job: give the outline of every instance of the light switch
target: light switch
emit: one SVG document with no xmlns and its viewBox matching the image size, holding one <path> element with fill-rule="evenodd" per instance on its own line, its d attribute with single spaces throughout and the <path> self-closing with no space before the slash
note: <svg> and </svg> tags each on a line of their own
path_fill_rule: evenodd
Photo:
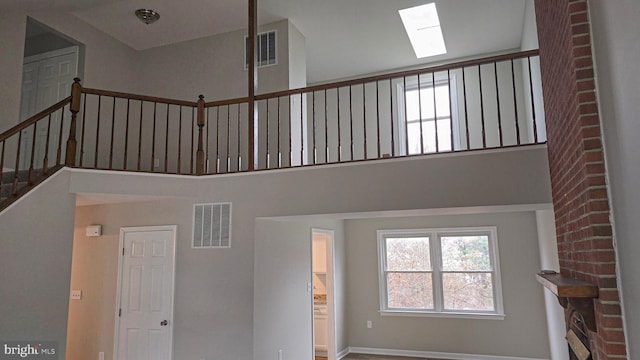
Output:
<svg viewBox="0 0 640 360">
<path fill-rule="evenodd" d="M 82 290 L 72 290 L 71 293 L 71 299 L 74 300 L 81 300 L 82 296 Z"/>
</svg>

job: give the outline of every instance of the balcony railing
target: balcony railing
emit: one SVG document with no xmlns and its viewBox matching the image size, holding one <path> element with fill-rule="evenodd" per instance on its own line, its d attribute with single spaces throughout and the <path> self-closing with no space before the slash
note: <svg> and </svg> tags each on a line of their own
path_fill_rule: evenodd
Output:
<svg viewBox="0 0 640 360">
<path fill-rule="evenodd" d="M 368 160 L 538 144 L 546 141 L 543 115 L 537 50 L 456 63 L 258 95 L 254 99 L 255 115 L 249 115 L 249 98 L 205 102 L 202 95 L 198 101 L 184 101 L 85 88 L 76 80 L 70 97 L 0 135 L 0 157 L 2 198 L 18 195 L 21 187 L 35 184 L 36 177 L 64 164 L 84 168 L 199 175 L 227 173 Z"/>
</svg>

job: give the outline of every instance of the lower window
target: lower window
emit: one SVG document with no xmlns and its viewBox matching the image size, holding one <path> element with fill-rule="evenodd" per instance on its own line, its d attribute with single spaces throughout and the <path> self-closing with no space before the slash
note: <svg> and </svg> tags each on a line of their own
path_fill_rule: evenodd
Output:
<svg viewBox="0 0 640 360">
<path fill-rule="evenodd" d="M 503 312 L 496 230 L 495 226 L 478 228 L 399 230 L 378 230 L 380 296 L 381 314 L 441 316 L 462 317 L 487 317 L 504 318 Z"/>
</svg>

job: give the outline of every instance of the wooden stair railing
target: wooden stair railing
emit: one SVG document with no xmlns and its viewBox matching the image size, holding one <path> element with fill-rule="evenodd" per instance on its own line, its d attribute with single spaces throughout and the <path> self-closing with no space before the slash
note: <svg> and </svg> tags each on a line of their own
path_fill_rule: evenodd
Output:
<svg viewBox="0 0 640 360">
<path fill-rule="evenodd" d="M 64 166 L 63 161 L 67 156 L 63 141 L 67 134 L 70 123 L 70 117 L 65 110 L 71 105 L 71 97 L 67 97 L 59 102 L 0 134 L 0 211 L 6 208 L 21 196 Z"/>
<path fill-rule="evenodd" d="M 307 87 L 220 101 L 206 102 L 201 94 L 195 102 L 87 88 L 82 86 L 78 78 L 74 79 L 70 96 L 0 135 L 0 210 L 62 166 L 102 170 L 148 172 L 196 176 L 392 158 L 427 154 L 532 145 L 546 143 L 543 121 L 535 110 L 541 105 L 535 78 L 538 51 L 534 50 Z"/>
</svg>

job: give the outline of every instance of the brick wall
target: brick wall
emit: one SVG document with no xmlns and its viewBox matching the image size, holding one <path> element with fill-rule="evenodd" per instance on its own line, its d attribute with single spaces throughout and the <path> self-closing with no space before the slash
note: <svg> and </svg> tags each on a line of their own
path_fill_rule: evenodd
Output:
<svg viewBox="0 0 640 360">
<path fill-rule="evenodd" d="M 565 275 L 594 283 L 599 287 L 600 297 L 594 301 L 598 332 L 592 335 L 593 345 L 597 350 L 596 359 L 626 359 L 626 349 L 616 276 L 616 263 L 612 235 L 600 122 L 596 97 L 588 8 L 587 0 L 536 0 L 536 8 L 546 120 L 550 169 L 561 273 Z"/>
</svg>

